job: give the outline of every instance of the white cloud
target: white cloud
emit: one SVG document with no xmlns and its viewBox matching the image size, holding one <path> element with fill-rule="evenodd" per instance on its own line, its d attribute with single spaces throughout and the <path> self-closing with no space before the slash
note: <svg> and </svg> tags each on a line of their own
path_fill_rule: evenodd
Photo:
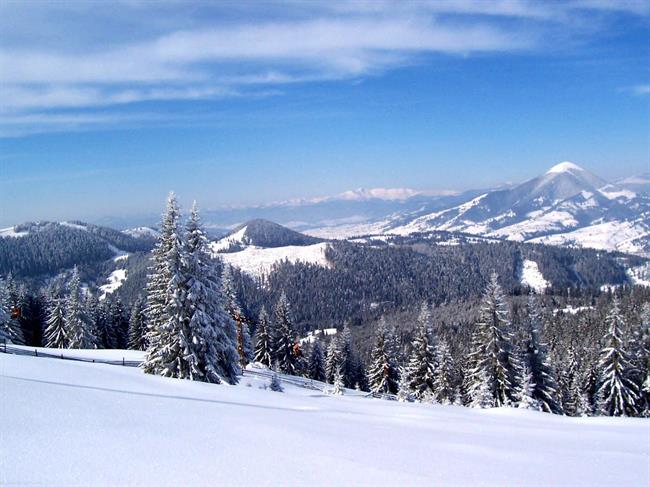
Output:
<svg viewBox="0 0 650 487">
<path fill-rule="evenodd" d="M 359 78 L 425 59 L 430 54 L 465 56 L 477 53 L 502 53 L 547 47 L 548 28 L 590 13 L 622 12 L 646 16 L 650 10 L 648 2 L 629 1 L 585 0 L 550 3 L 528 0 L 442 0 L 402 2 L 379 0 L 339 2 L 322 1 L 266 2 L 263 9 L 244 2 L 240 4 L 198 3 L 194 12 L 177 1 L 148 2 L 127 0 L 115 3 L 86 5 L 82 2 L 44 2 L 27 8 L 11 1 L 0 5 L 0 112 L 5 128 L 11 117 L 61 109 L 88 109 L 146 101 L 210 99 L 231 96 L 258 96 L 265 85 Z M 43 29 L 34 30 L 42 18 L 53 18 Z"/>
</svg>

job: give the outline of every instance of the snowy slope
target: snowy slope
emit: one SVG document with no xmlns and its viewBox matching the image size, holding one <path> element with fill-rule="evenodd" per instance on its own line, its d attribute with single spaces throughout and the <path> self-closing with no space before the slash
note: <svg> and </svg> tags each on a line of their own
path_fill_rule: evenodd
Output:
<svg viewBox="0 0 650 487">
<path fill-rule="evenodd" d="M 543 293 L 546 288 L 550 286 L 550 284 L 544 277 L 540 271 L 537 263 L 531 260 L 523 260 L 520 279 L 521 284 L 532 289 L 537 293 Z"/>
<path fill-rule="evenodd" d="M 122 286 L 127 277 L 127 269 L 115 269 L 110 274 L 107 279 L 107 283 L 99 287 L 101 294 L 99 300 L 105 299 L 107 295 L 113 293 Z"/>
<path fill-rule="evenodd" d="M 0 388 L 3 392 L 0 452 L 0 485 L 97 485 L 190 486 L 241 485 L 431 486 L 435 485 L 488 486 L 640 486 L 649 484 L 650 422 L 644 419 L 608 418 L 570 418 L 512 409 L 476 410 L 459 407 L 407 404 L 352 395 L 335 397 L 285 384 L 284 394 L 261 389 L 268 381 L 247 374 L 238 386 L 214 385 L 149 376 L 134 368 L 0 354 Z"/>
<path fill-rule="evenodd" d="M 304 246 L 290 246 L 270 248 L 263 248 L 250 246 L 239 252 L 215 254 L 231 265 L 240 269 L 247 274 L 259 277 L 264 274 L 268 274 L 274 264 L 285 260 L 292 263 L 301 262 L 314 264 L 325 267 L 329 267 L 329 263 L 325 256 L 325 251 L 328 245 L 327 243 L 319 243 L 314 245 Z"/>
</svg>

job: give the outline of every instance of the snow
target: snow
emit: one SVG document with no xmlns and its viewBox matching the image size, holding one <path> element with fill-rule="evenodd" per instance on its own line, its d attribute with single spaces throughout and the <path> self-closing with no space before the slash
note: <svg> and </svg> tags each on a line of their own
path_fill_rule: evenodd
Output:
<svg viewBox="0 0 650 487">
<path fill-rule="evenodd" d="M 532 289 L 537 293 L 543 293 L 546 288 L 550 286 L 550 283 L 545 279 L 540 271 L 537 263 L 531 260 L 524 260 L 522 265 L 520 281 L 522 285 L 526 286 Z"/>
<path fill-rule="evenodd" d="M 539 237 L 528 241 L 532 243 L 540 243 L 549 245 L 572 246 L 584 247 L 605 250 L 642 254 L 644 250 L 643 245 L 637 241 L 650 234 L 650 230 L 639 222 L 621 221 L 612 221 L 595 224 L 566 233 L 561 233 Z"/>
<path fill-rule="evenodd" d="M 391 201 L 400 200 L 404 200 L 420 194 L 422 192 L 408 188 L 372 188 L 370 189 L 362 188 L 357 189 L 344 192 L 337 196 L 337 199 L 351 201 L 364 201 L 370 199 L 379 199 Z"/>
<path fill-rule="evenodd" d="M 602 195 L 611 200 L 620 199 L 618 198 L 629 199 L 627 200 L 637 197 L 636 193 L 630 190 L 626 189 L 622 189 L 610 184 L 608 184 L 599 189 L 599 191 Z"/>
<path fill-rule="evenodd" d="M 28 232 L 19 232 L 15 231 L 15 227 L 10 227 L 8 228 L 0 229 L 0 238 L 10 237 L 15 238 L 23 237 L 28 235 L 30 233 Z"/>
<path fill-rule="evenodd" d="M 564 211 L 556 211 L 550 211 L 542 215 L 537 215 L 533 218 L 511 225 L 496 230 L 487 234 L 487 236 L 494 237 L 504 237 L 510 240 L 520 241 L 524 241 L 530 236 L 541 233 L 554 231 L 558 231 L 577 226 L 578 222 L 571 213 Z"/>
<path fill-rule="evenodd" d="M 215 254 L 231 265 L 250 275 L 259 277 L 269 274 L 271 269 L 274 264 L 285 260 L 291 263 L 301 262 L 315 264 L 324 267 L 329 267 L 330 265 L 325 256 L 325 251 L 329 243 L 325 242 L 306 246 L 289 246 L 273 248 L 263 248 L 252 246 L 248 247 L 241 251 L 232 253 L 223 253 Z"/>
<path fill-rule="evenodd" d="M 337 328 L 327 328 L 325 329 L 321 329 L 310 331 L 308 332 L 306 337 L 300 338 L 300 344 L 307 343 L 312 343 L 321 337 L 330 336 L 334 336 L 337 332 Z"/>
<path fill-rule="evenodd" d="M 365 398 L 353 390 L 336 397 L 283 382 L 284 394 L 263 389 L 268 383 L 268 375 L 247 372 L 238 386 L 214 385 L 145 375 L 137 368 L 0 354 L 0 388 L 3 392 L 0 485 L 144 485 L 148 486 L 211 485 L 301 486 L 305 485 L 370 486 L 426 486 L 437 485 L 492 486 L 500 485 L 649 486 L 650 421 L 638 418 L 572 418 L 516 409 L 477 410 L 453 406 L 435 406 Z"/>
<path fill-rule="evenodd" d="M 63 226 L 67 226 L 68 227 L 86 231 L 88 230 L 86 226 L 78 224 L 72 223 L 65 221 L 63 221 L 59 223 Z"/>
<path fill-rule="evenodd" d="M 640 266 L 629 268 L 626 272 L 631 282 L 635 285 L 647 287 L 650 287 L 650 262 Z"/>
<path fill-rule="evenodd" d="M 226 250 L 234 244 L 242 244 L 244 238 L 246 234 L 247 226 L 244 226 L 238 231 L 230 235 L 219 240 L 220 241 L 210 243 L 210 247 L 214 252 L 218 252 Z"/>
<path fill-rule="evenodd" d="M 559 173 L 577 171 L 584 171 L 584 169 L 577 165 L 569 161 L 564 161 L 554 166 L 546 172 L 548 173 L 546 174 Z"/>
<path fill-rule="evenodd" d="M 105 299 L 108 294 L 111 294 L 121 287 L 121 286 L 126 279 L 126 275 L 127 273 L 126 269 L 116 269 L 109 275 L 107 279 L 108 283 L 99 287 L 101 294 L 99 298 L 101 300 Z"/>
</svg>

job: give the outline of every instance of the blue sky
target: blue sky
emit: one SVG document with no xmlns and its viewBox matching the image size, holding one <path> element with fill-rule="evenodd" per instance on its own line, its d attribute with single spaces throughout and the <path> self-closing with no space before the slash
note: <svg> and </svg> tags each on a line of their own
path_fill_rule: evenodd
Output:
<svg viewBox="0 0 650 487">
<path fill-rule="evenodd" d="M 249 2 L 116 1 L 112 2 L 0 2 L 0 225 L 8 225 L 30 219 L 87 219 L 158 212 L 171 188 L 187 202 L 195 198 L 206 208 L 333 194 L 357 187 L 410 187 L 421 190 L 466 189 L 531 178 L 561 160 L 571 160 L 608 179 L 650 171 L 650 4 L 645 1 L 542 1 L 327 2 L 323 1 Z"/>
</svg>

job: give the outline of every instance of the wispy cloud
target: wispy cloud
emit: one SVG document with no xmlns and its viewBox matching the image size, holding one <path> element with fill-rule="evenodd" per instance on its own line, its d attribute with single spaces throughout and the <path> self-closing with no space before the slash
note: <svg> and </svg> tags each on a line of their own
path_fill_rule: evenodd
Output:
<svg viewBox="0 0 650 487">
<path fill-rule="evenodd" d="M 641 84 L 643 85 L 638 85 L 631 88 L 632 92 L 638 95 L 646 95 L 650 94 L 650 84 Z"/>
<path fill-rule="evenodd" d="M 150 101 L 215 99 L 237 96 L 261 96 L 266 86 L 316 81 L 360 78 L 402 66 L 426 55 L 468 56 L 477 53 L 506 53 L 547 48 L 548 29 L 581 16 L 617 12 L 646 17 L 650 12 L 649 2 L 593 0 L 554 3 L 520 0 L 453 0 L 391 2 L 383 0 L 338 2 L 265 2 L 262 10 L 258 4 L 199 4 L 193 18 L 183 4 L 175 1 L 143 2 L 130 0 L 106 5 L 79 2 L 31 4 L 31 10 L 14 2 L 0 7 L 0 27 L 5 35 L 0 43 L 0 121 L 3 134 L 37 132 L 42 126 L 68 128 L 84 123 L 96 124 L 111 123 L 111 118 L 101 114 L 56 114 L 56 110 L 84 110 Z M 33 20 L 40 15 L 63 19 L 59 33 L 46 30 L 33 35 Z M 71 42 L 78 35 L 82 44 Z"/>
</svg>

